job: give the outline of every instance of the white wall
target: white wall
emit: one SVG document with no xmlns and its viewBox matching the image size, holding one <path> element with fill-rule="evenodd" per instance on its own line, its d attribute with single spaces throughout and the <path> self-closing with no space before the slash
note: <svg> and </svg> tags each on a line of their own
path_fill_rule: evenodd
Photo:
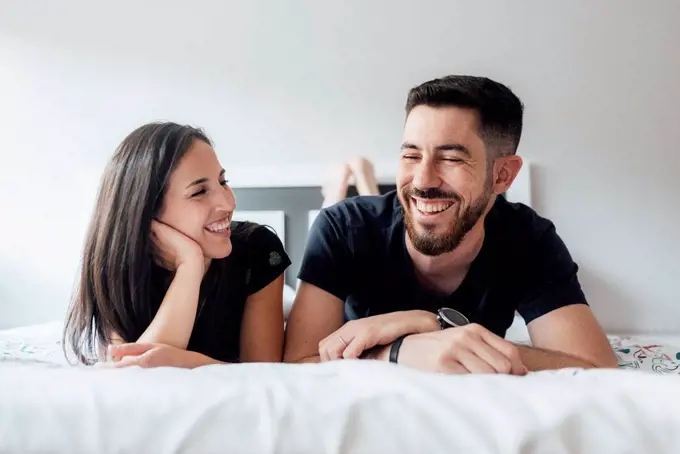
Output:
<svg viewBox="0 0 680 454">
<path fill-rule="evenodd" d="M 235 185 L 247 183 L 254 169 L 266 165 L 270 174 L 298 172 L 294 179 L 320 176 L 320 170 L 348 156 L 361 154 L 373 159 L 386 177 L 393 173 L 401 131 L 405 94 L 411 85 L 452 72 L 488 75 L 510 85 L 526 103 L 526 129 L 519 153 L 532 160 L 534 207 L 554 221 L 582 268 L 582 279 L 596 313 L 609 331 L 680 331 L 679 243 L 676 237 L 680 208 L 674 198 L 680 186 L 674 177 L 680 170 L 680 60 L 680 3 L 675 0 L 646 2 L 628 0 L 551 2 L 535 1 L 305 1 L 187 2 L 183 1 L 69 2 L 5 0 L 0 5 L 0 328 L 61 317 L 74 282 L 83 235 L 101 170 L 117 143 L 134 127 L 149 120 L 168 119 L 202 125 L 212 137 Z"/>
</svg>

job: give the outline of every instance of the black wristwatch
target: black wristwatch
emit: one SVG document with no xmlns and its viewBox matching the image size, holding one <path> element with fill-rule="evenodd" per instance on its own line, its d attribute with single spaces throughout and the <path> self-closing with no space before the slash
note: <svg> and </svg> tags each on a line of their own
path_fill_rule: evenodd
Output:
<svg viewBox="0 0 680 454">
<path fill-rule="evenodd" d="M 439 324 L 441 329 L 463 326 L 469 324 L 470 322 L 468 318 L 460 312 L 450 308 L 440 308 L 437 312 L 437 320 Z"/>
</svg>

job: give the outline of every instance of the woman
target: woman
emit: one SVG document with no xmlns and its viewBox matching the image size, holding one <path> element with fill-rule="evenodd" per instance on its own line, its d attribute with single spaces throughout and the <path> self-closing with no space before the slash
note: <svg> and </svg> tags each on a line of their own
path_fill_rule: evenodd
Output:
<svg viewBox="0 0 680 454">
<path fill-rule="evenodd" d="M 121 143 L 105 171 L 85 245 L 79 287 L 69 311 L 64 337 L 82 363 L 91 364 L 108 354 L 114 361 L 106 364 L 118 367 L 136 365 L 147 367 L 161 366 L 192 367 L 225 362 L 281 362 L 283 346 L 283 272 L 291 263 L 278 237 L 264 226 L 230 221 L 236 204 L 210 140 L 201 130 L 172 123 L 152 123 L 138 128 Z"/>
</svg>

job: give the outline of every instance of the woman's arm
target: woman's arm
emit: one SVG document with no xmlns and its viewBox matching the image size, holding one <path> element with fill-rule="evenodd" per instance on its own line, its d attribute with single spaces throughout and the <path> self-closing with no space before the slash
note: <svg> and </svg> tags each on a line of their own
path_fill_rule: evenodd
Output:
<svg viewBox="0 0 680 454">
<path fill-rule="evenodd" d="M 281 362 L 283 352 L 284 324 L 283 317 L 283 273 L 272 282 L 247 298 L 242 321 L 240 357 L 242 362 Z M 182 347 L 173 346 L 166 341 L 156 341 L 140 340 L 135 343 L 121 344 L 115 341 L 110 350 L 113 362 L 103 367 L 125 367 L 129 366 L 152 367 L 179 367 L 192 368 L 207 365 L 224 363 L 199 353 L 187 351 Z M 179 311 L 168 310 L 164 312 L 159 311 L 151 325 L 159 326 L 165 322 L 171 323 Z M 170 307 L 174 303 L 183 306 L 179 291 L 170 296 L 170 290 L 163 303 Z M 150 333 L 151 326 L 145 333 Z"/>
<path fill-rule="evenodd" d="M 241 328 L 240 357 L 242 362 L 281 362 L 283 353 L 284 324 L 283 311 L 283 295 L 284 275 L 282 274 L 265 287 L 249 296 L 246 301 Z"/>
<path fill-rule="evenodd" d="M 121 359 L 110 362 L 100 362 L 98 367 L 111 368 L 120 368 L 133 366 L 137 366 L 145 368 L 164 367 L 194 368 L 216 364 L 226 364 L 226 363 L 212 358 L 200 353 L 177 348 L 162 344 L 127 343 L 127 344 L 113 345 L 110 349 L 112 356 Z"/>
<path fill-rule="evenodd" d="M 193 328 L 193 323 L 195 319 L 201 282 L 203 276 L 202 267 L 192 267 L 188 265 L 182 265 L 178 269 L 154 318 L 148 327 L 136 341 L 130 341 L 134 344 L 162 344 L 186 350 Z M 109 360 L 117 361 L 123 359 L 121 355 L 113 352 L 110 347 L 126 344 L 125 340 L 115 331 L 108 332 L 109 345 L 100 347 L 99 355 L 100 361 Z"/>
<path fill-rule="evenodd" d="M 156 260 L 166 268 L 175 271 L 174 277 L 154 318 L 148 327 L 136 341 L 138 343 L 159 343 L 183 349 L 187 348 L 195 320 L 201 283 L 204 275 L 205 267 L 205 259 L 199 245 L 191 239 L 177 230 L 167 225 L 157 221 L 153 221 L 151 229 L 151 237 L 155 250 Z"/>
<path fill-rule="evenodd" d="M 141 343 L 160 343 L 186 350 L 192 332 L 197 309 L 200 288 L 203 277 L 203 263 L 193 264 L 189 262 L 185 262 L 177 268 L 175 275 L 153 320 L 136 342 Z"/>
</svg>

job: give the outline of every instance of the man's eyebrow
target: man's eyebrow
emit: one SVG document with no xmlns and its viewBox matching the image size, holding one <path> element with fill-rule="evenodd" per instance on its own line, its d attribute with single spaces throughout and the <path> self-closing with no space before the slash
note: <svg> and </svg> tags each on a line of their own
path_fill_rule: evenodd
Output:
<svg viewBox="0 0 680 454">
<path fill-rule="evenodd" d="M 435 147 L 435 151 L 439 152 L 446 151 L 458 151 L 467 155 L 470 156 L 472 155 L 469 149 L 463 145 L 461 144 L 446 144 Z"/>
<path fill-rule="evenodd" d="M 420 147 L 412 143 L 408 142 L 404 142 L 401 146 L 401 150 L 411 149 L 414 150 L 420 150 Z"/>
</svg>

